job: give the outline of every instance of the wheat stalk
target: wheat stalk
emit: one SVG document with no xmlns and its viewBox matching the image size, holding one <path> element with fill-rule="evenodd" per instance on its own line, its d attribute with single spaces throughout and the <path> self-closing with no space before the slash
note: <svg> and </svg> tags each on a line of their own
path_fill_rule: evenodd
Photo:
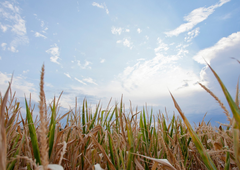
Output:
<svg viewBox="0 0 240 170">
<path fill-rule="evenodd" d="M 48 160 L 48 148 L 46 134 L 47 134 L 47 130 L 46 111 L 45 99 L 44 86 L 44 65 L 43 65 L 41 70 L 40 85 L 40 100 L 39 104 L 40 122 L 40 143 L 41 145 L 40 150 L 41 156 L 41 160 L 43 167 L 44 170 L 45 170 L 49 169 L 47 168 L 49 163 Z"/>
</svg>

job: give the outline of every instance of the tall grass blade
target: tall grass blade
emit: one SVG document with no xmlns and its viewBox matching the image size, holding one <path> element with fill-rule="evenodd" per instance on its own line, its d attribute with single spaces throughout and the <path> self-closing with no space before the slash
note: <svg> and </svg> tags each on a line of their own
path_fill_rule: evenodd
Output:
<svg viewBox="0 0 240 170">
<path fill-rule="evenodd" d="M 240 168 L 240 150 L 239 137 L 240 137 L 239 133 L 239 129 L 238 129 L 235 121 L 234 120 L 233 135 L 233 145 L 234 151 L 235 161 L 238 167 L 239 170 Z"/>
<path fill-rule="evenodd" d="M 214 163 L 205 149 L 199 138 L 192 128 L 189 122 L 180 108 L 175 99 L 171 93 L 170 91 L 170 94 L 173 100 L 174 104 L 176 108 L 180 114 L 184 122 L 187 127 L 193 142 L 194 142 L 195 145 L 198 151 L 201 156 L 202 159 L 205 164 L 206 167 L 210 170 L 217 170 L 217 169 Z"/>
<path fill-rule="evenodd" d="M 18 148 L 14 154 L 13 158 L 14 157 L 15 159 L 18 154 L 19 156 L 19 153 L 25 140 L 25 134 L 22 138 L 20 145 L 19 144 Z M 17 159 L 16 159 L 12 161 L 8 166 L 7 170 L 13 170 L 17 161 Z"/>
<path fill-rule="evenodd" d="M 11 86 L 11 84 L 12 80 L 9 84 L 8 88 L 6 92 L 2 101 L 1 100 L 0 117 L 0 152 L 1 150 L 0 159 L 0 169 L 6 170 L 6 166 L 7 160 L 6 161 L 7 155 L 7 149 L 6 130 L 4 125 L 5 115 L 5 109 L 7 102 L 8 98 L 8 94 L 10 90 Z"/>
<path fill-rule="evenodd" d="M 217 74 L 208 63 L 207 64 L 213 73 L 220 85 L 225 96 L 230 107 L 233 114 L 233 116 L 236 121 L 236 123 L 239 130 L 240 128 L 240 111 L 237 105 L 232 98 L 227 89 L 223 83 L 220 78 Z"/>
<path fill-rule="evenodd" d="M 229 170 L 230 168 L 230 156 L 229 151 L 227 151 L 226 155 L 225 164 L 224 170 Z M 228 147 L 226 148 L 228 149 Z"/>
<path fill-rule="evenodd" d="M 36 132 L 32 118 L 32 116 L 28 107 L 27 101 L 25 98 L 26 109 L 26 113 L 28 125 L 31 141 L 32 146 L 35 159 L 36 159 L 36 163 L 41 164 L 40 157 L 40 153 L 38 145 L 37 137 Z"/>
<path fill-rule="evenodd" d="M 56 117 L 56 110 L 55 99 L 54 97 L 53 106 L 51 108 L 51 113 L 52 111 L 51 118 L 51 119 L 49 127 L 49 159 L 50 159 L 53 147 L 54 141 L 55 132 L 55 128 L 56 120 L 55 121 Z"/>
<path fill-rule="evenodd" d="M 93 127 L 97 116 L 100 104 L 100 101 L 99 104 L 97 106 L 93 119 L 90 121 L 92 121 L 89 127 L 89 129 L 90 131 Z"/>
</svg>

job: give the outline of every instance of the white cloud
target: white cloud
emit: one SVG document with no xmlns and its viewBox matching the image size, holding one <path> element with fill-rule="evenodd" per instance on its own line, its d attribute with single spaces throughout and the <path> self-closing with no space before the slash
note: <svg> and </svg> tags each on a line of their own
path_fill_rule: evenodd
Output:
<svg viewBox="0 0 240 170">
<path fill-rule="evenodd" d="M 13 4 L 7 1 L 3 2 L 5 3 L 0 3 L 0 14 L 2 17 L 2 18 L 6 20 L 7 24 L 7 26 L 5 25 L 6 26 L 1 25 L 1 29 L 5 32 L 7 29 L 7 27 L 12 29 L 10 30 L 16 35 L 10 44 L 11 48 L 8 48 L 12 51 L 16 52 L 17 50 L 16 51 L 17 46 L 21 44 L 25 44 L 29 42 L 27 35 L 26 37 L 27 32 L 25 24 L 25 20 L 21 17 L 19 8 Z M 14 49 L 16 50 L 13 50 Z"/>
<path fill-rule="evenodd" d="M 101 3 L 101 5 L 95 2 L 94 3 L 93 1 L 92 6 L 95 6 L 99 8 L 104 8 L 104 7 Z"/>
<path fill-rule="evenodd" d="M 141 33 L 142 31 L 139 27 L 137 30 L 138 33 Z"/>
<path fill-rule="evenodd" d="M 117 28 L 116 27 L 112 27 L 111 31 L 113 35 L 114 34 L 119 34 L 120 35 L 122 33 L 123 29 L 121 27 Z"/>
<path fill-rule="evenodd" d="M 0 27 L 4 33 L 5 32 L 6 32 L 8 28 L 7 27 L 6 25 L 2 25 L 0 22 Z"/>
<path fill-rule="evenodd" d="M 121 43 L 122 41 L 123 40 L 119 40 L 115 43 Z"/>
<path fill-rule="evenodd" d="M 190 42 L 194 37 L 195 39 L 196 35 L 197 37 L 200 32 L 198 31 L 200 30 L 198 26 L 197 28 L 187 33 L 187 37 L 186 35 L 185 40 L 186 42 Z"/>
<path fill-rule="evenodd" d="M 35 37 L 43 37 L 45 40 L 47 37 L 43 35 L 38 32 L 36 32 L 35 35 Z"/>
<path fill-rule="evenodd" d="M 175 29 L 171 31 L 167 32 L 165 32 L 166 35 L 170 37 L 174 36 L 178 36 L 181 33 L 191 30 L 194 26 L 203 21 L 207 19 L 209 15 L 211 15 L 215 10 L 217 8 L 230 1 L 231 0 L 220 0 L 220 2 L 207 8 L 206 7 L 202 7 L 195 9 L 188 14 L 188 15 L 184 17 L 184 21 L 186 21 L 188 22 L 181 25 Z"/>
<path fill-rule="evenodd" d="M 105 61 L 105 59 L 101 59 L 100 63 L 104 63 Z"/>
<path fill-rule="evenodd" d="M 68 73 L 64 73 L 64 75 L 68 76 L 67 77 L 71 79 L 71 77 Z"/>
<path fill-rule="evenodd" d="M 76 78 L 75 79 L 75 80 L 85 85 L 87 85 L 87 84 L 80 80 Z"/>
<path fill-rule="evenodd" d="M 98 84 L 94 82 L 92 78 L 87 78 L 83 79 L 83 81 L 93 84 L 98 85 Z"/>
<path fill-rule="evenodd" d="M 14 52 L 18 52 L 18 50 L 13 46 L 12 46 L 8 48 L 9 51 Z"/>
<path fill-rule="evenodd" d="M 77 61 L 77 65 L 81 67 L 80 68 L 85 69 L 89 68 L 87 69 L 91 69 L 90 63 L 91 65 L 92 63 L 86 60 L 85 59 L 85 63 L 84 64 L 80 64 L 82 63 L 78 60 Z"/>
<path fill-rule="evenodd" d="M 132 44 L 127 38 L 123 41 L 123 45 L 127 47 L 132 48 L 131 45 Z"/>
<path fill-rule="evenodd" d="M 220 19 L 225 20 L 231 18 L 231 13 L 229 13 L 225 15 Z"/>
<path fill-rule="evenodd" d="M 44 27 L 44 21 L 41 21 L 41 27 Z"/>
<path fill-rule="evenodd" d="M 54 44 L 52 48 L 48 49 L 46 52 L 49 54 L 51 54 L 50 60 L 52 60 L 50 61 L 58 64 L 60 64 L 58 61 L 60 53 L 59 50 L 59 46 L 58 48 L 57 44 Z"/>
<path fill-rule="evenodd" d="M 194 84 L 200 79 L 197 75 L 190 70 L 185 69 L 178 66 L 173 63 L 179 58 L 177 56 L 171 56 L 167 57 L 161 54 L 157 54 L 155 58 L 145 61 L 141 62 L 141 61 L 137 62 L 134 66 L 125 68 L 125 70 L 119 76 L 120 83 L 122 87 L 126 91 L 132 95 L 142 95 L 148 97 L 153 97 L 159 95 L 167 95 L 168 92 L 167 87 L 172 90 L 176 90 L 183 86 L 187 83 L 190 88 L 195 89 Z"/>
<path fill-rule="evenodd" d="M 0 61 L 2 59 L 0 55 Z"/>
<path fill-rule="evenodd" d="M 50 83 L 44 82 L 46 83 L 44 84 L 48 87 L 55 87 Z"/>
<path fill-rule="evenodd" d="M 146 35 L 145 37 L 148 41 L 149 38 L 150 37 Z"/>
<path fill-rule="evenodd" d="M 213 46 L 200 51 L 193 57 L 194 60 L 201 64 L 206 64 L 204 60 L 205 59 L 209 64 L 211 60 L 221 55 L 218 54 L 225 52 L 223 51 L 229 51 L 234 49 L 235 48 L 239 48 L 240 44 L 240 32 L 237 32 L 232 34 L 227 37 L 224 37 L 222 38 Z"/>
<path fill-rule="evenodd" d="M 109 11 L 105 3 L 104 4 L 106 13 L 109 14 Z"/>
<path fill-rule="evenodd" d="M 130 29 L 125 29 L 125 32 L 130 32 Z"/>
<path fill-rule="evenodd" d="M 155 52 L 162 51 L 162 50 L 167 51 L 169 48 L 167 44 L 163 43 L 161 39 L 159 38 L 156 40 L 158 41 L 157 45 L 158 43 L 158 47 L 154 49 Z"/>
<path fill-rule="evenodd" d="M 22 76 L 14 76 L 13 79 L 12 85 L 11 85 L 13 93 L 14 92 L 16 92 L 16 97 L 18 98 L 22 97 L 26 95 L 27 97 L 31 92 L 31 99 L 36 102 L 38 102 L 39 98 L 38 97 L 37 90 L 35 89 L 35 85 L 33 83 L 26 81 L 26 79 Z M 0 92 L 5 92 L 9 84 L 7 83 L 11 80 L 11 76 L 13 75 L 9 74 L 0 72 L 0 89 L 4 90 Z"/>
<path fill-rule="evenodd" d="M 28 73 L 30 71 L 28 70 L 24 70 L 23 73 L 24 74 Z"/>
<path fill-rule="evenodd" d="M 1 46 L 3 50 L 6 50 L 6 47 L 7 43 L 2 43 Z"/>
<path fill-rule="evenodd" d="M 47 26 L 46 28 L 43 28 L 45 29 L 41 31 L 44 33 L 47 33 L 45 32 L 49 29 L 48 28 Z"/>
<path fill-rule="evenodd" d="M 111 81 L 106 85 L 96 88 L 88 86 L 82 87 L 72 87 L 72 89 L 84 92 L 85 95 L 92 95 L 100 97 L 104 96 L 107 98 L 113 97 L 114 99 L 119 98 L 123 94 L 127 102 L 130 99 L 134 103 L 140 105 L 146 102 L 152 106 L 164 105 L 163 107 L 167 106 L 172 105 L 168 90 L 169 89 L 174 92 L 174 96 L 183 96 L 188 97 L 192 95 L 192 92 L 200 91 L 202 89 L 196 85 L 196 82 L 199 81 L 199 76 L 189 69 L 183 68 L 176 65 L 176 62 L 179 58 L 176 56 L 165 56 L 157 53 L 156 57 L 149 60 L 138 60 L 136 64 L 127 67 L 118 75 Z"/>
<path fill-rule="evenodd" d="M 130 48 L 131 50 L 132 48 L 132 44 L 134 43 L 130 42 L 130 39 L 124 38 L 123 40 L 119 40 L 115 43 L 121 43 L 125 46 Z"/>
<path fill-rule="evenodd" d="M 105 9 L 106 13 L 109 14 L 109 11 L 105 3 L 104 4 L 100 4 L 98 3 L 94 2 L 93 1 L 92 6 L 95 6 L 99 8 Z"/>
<path fill-rule="evenodd" d="M 13 12 L 17 12 L 18 13 L 19 12 L 19 8 L 15 6 L 14 6 L 7 1 L 6 1 L 3 3 L 1 4 L 6 8 L 8 8 L 12 10 Z"/>
</svg>

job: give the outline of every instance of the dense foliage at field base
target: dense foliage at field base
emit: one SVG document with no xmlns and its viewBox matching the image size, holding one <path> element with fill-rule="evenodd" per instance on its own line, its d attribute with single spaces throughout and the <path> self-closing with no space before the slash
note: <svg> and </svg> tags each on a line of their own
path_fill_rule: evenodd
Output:
<svg viewBox="0 0 240 170">
<path fill-rule="evenodd" d="M 39 116 L 34 121 L 32 115 L 34 107 L 31 104 L 31 99 L 25 101 L 26 109 L 26 117 L 24 117 L 20 110 L 20 104 L 11 91 L 11 82 L 4 96 L 1 95 L 0 124 L 0 169 L 39 169 L 40 164 L 42 169 L 47 169 L 49 164 L 60 164 L 65 170 L 81 169 L 96 169 L 94 165 L 99 164 L 104 169 L 169 169 L 240 169 L 240 147 L 239 140 L 240 120 L 239 97 L 239 88 L 237 84 L 236 96 L 234 101 L 218 76 L 213 69 L 209 66 L 219 83 L 231 109 L 231 115 L 220 100 L 208 89 L 203 85 L 199 83 L 209 94 L 213 96 L 223 109 L 229 122 L 228 124 L 220 124 L 219 127 L 213 127 L 210 123 L 200 122 L 193 129 L 171 93 L 170 92 L 173 102 L 181 117 L 173 115 L 172 119 L 160 112 L 157 115 L 149 112 L 145 106 L 141 111 L 130 109 L 129 113 L 125 112 L 124 105 L 121 100 L 120 104 L 116 104 L 110 108 L 110 102 L 106 109 L 101 108 L 100 103 L 97 105 L 94 114 L 89 107 L 86 98 L 83 102 L 81 108 L 77 106 L 77 99 L 75 108 L 71 110 L 62 116 L 58 115 L 60 95 L 57 101 L 56 97 L 48 106 L 46 102 L 44 90 L 44 67 L 43 65 L 40 80 L 40 89 Z M 67 124 L 63 127 L 60 122 L 63 118 L 67 118 Z"/>
</svg>

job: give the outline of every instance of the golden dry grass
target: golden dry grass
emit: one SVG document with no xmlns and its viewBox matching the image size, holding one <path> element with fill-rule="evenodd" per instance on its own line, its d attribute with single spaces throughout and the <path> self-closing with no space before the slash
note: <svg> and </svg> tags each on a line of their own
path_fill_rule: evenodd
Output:
<svg viewBox="0 0 240 170">
<path fill-rule="evenodd" d="M 58 115 L 59 107 L 59 100 L 54 99 L 51 103 L 47 105 L 44 92 L 44 65 L 41 72 L 39 112 L 40 116 L 32 120 L 33 107 L 30 102 L 26 102 L 26 117 L 22 117 L 25 113 L 21 113 L 18 101 L 11 92 L 10 84 L 3 98 L 1 94 L 0 131 L 0 169 L 16 170 L 17 169 L 38 169 L 40 163 L 43 165 L 43 169 L 47 169 L 47 164 L 60 164 L 66 170 L 82 170 L 95 169 L 94 165 L 99 164 L 104 169 L 137 169 L 141 170 L 170 169 L 184 170 L 207 169 L 217 169 L 221 170 L 234 169 L 238 169 L 239 161 L 239 128 L 237 120 L 229 115 L 230 113 L 218 98 L 208 89 L 204 85 L 200 84 L 220 105 L 226 115 L 226 119 L 230 120 L 229 124 L 220 124 L 219 127 L 214 127 L 209 123 L 201 122 L 193 129 L 184 115 L 173 96 L 172 96 L 174 103 L 182 118 L 174 116 L 169 118 L 161 112 L 154 114 L 145 107 L 140 111 L 136 109 L 130 108 L 129 112 L 126 112 L 122 101 L 110 109 L 110 103 L 107 108 L 103 110 L 99 102 L 93 114 L 85 98 L 80 108 L 76 100 L 75 108 L 62 115 Z M 65 127 L 59 122 L 65 118 L 67 121 Z M 237 97 L 235 102 L 239 110 L 239 102 Z M 236 96 L 240 95 L 238 89 Z"/>
</svg>

